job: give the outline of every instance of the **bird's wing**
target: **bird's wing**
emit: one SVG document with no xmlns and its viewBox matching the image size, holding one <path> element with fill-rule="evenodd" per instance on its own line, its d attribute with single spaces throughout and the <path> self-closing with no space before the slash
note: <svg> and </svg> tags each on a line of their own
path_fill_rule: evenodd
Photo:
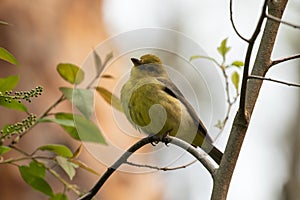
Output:
<svg viewBox="0 0 300 200">
<path fill-rule="evenodd" d="M 196 125 L 198 126 L 198 130 L 207 138 L 205 139 L 211 143 L 212 143 L 212 140 L 208 134 L 208 132 L 201 120 L 200 120 L 198 116 L 193 108 L 180 91 L 176 86 L 169 78 L 159 77 L 156 79 L 163 84 L 165 86 L 164 91 L 168 94 L 177 99 L 185 106 L 192 117 L 195 124 Z"/>
</svg>

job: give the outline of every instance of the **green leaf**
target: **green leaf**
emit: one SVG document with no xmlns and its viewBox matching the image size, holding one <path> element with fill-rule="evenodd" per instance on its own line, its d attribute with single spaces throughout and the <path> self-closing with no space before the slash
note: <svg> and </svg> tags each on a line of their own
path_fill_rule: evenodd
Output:
<svg viewBox="0 0 300 200">
<path fill-rule="evenodd" d="M 36 190 L 41 192 L 49 196 L 53 196 L 53 192 L 49 184 L 46 182 L 45 178 L 46 170 L 44 165 L 35 161 L 33 161 L 28 165 L 30 166 L 19 166 L 19 170 L 22 177 L 24 181 Z"/>
<path fill-rule="evenodd" d="M 56 194 L 49 199 L 50 200 L 68 200 L 67 196 L 66 195 L 62 193 L 57 193 L 59 194 Z"/>
<path fill-rule="evenodd" d="M 61 125 L 64 130 L 74 139 L 88 142 L 92 142 L 106 144 L 105 140 L 97 126 L 91 121 L 82 116 L 68 113 L 59 113 L 55 114 L 55 119 L 63 119 L 70 120 L 74 121 L 74 126 L 67 126 Z"/>
<path fill-rule="evenodd" d="M 73 139 L 80 140 L 80 138 L 78 134 L 77 129 L 76 130 L 74 121 L 73 117 L 73 114 L 67 113 L 56 113 L 55 115 L 55 119 L 59 120 L 63 120 L 67 121 L 72 122 L 72 124 L 70 123 L 69 125 L 65 124 L 61 124 L 61 126 Z"/>
<path fill-rule="evenodd" d="M 89 119 L 93 111 L 94 101 L 94 97 L 92 91 L 87 89 L 75 89 L 71 88 L 61 87 L 60 90 L 66 97 L 69 101 L 71 101 L 74 106 L 88 119 Z"/>
<path fill-rule="evenodd" d="M 189 61 L 191 61 L 197 59 L 203 59 L 201 58 L 213 60 L 213 58 L 207 56 L 201 55 L 194 55 L 190 57 Z"/>
<path fill-rule="evenodd" d="M 6 91 L 9 91 L 15 88 L 19 81 L 19 76 L 17 75 L 12 75 L 14 76 L 9 76 L 4 78 L 0 78 L 0 91 L 4 96 Z M 7 108 L 16 110 L 21 111 L 27 112 L 27 109 L 25 105 L 16 100 L 12 99 L 14 97 L 8 98 L 9 97 L 0 96 L 0 106 L 6 107 Z"/>
<path fill-rule="evenodd" d="M 57 162 L 60 166 L 66 173 L 69 177 L 71 181 L 72 180 L 76 173 L 75 168 L 79 167 L 78 166 L 71 162 L 69 162 L 67 158 L 59 156 L 57 156 L 56 159 Z"/>
<path fill-rule="evenodd" d="M 231 48 L 227 46 L 227 39 L 229 38 L 227 38 L 223 40 L 220 45 L 217 49 L 220 54 L 222 55 L 223 59 L 224 61 L 226 56 L 226 55 L 230 49 Z"/>
<path fill-rule="evenodd" d="M 63 145 L 55 144 L 47 144 L 49 145 L 45 145 L 38 148 L 39 150 L 46 151 L 50 151 L 55 153 L 60 156 L 64 157 L 69 158 L 73 157 L 73 154 L 69 148 Z"/>
<path fill-rule="evenodd" d="M 93 111 L 94 105 L 94 96 L 92 91 L 87 89 L 74 89 L 73 92 L 73 97 L 72 101 L 73 103 L 80 112 L 88 119 L 89 119 Z"/>
<path fill-rule="evenodd" d="M 1 59 L 10 63 L 18 66 L 19 64 L 15 57 L 9 52 L 5 49 L 1 47 L 0 48 L 0 59 Z"/>
<path fill-rule="evenodd" d="M 4 146 L 0 146 L 0 156 L 10 151 L 12 149 L 10 147 Z"/>
<path fill-rule="evenodd" d="M 0 92 L 4 94 L 7 91 L 9 91 L 15 88 L 19 81 L 19 76 L 17 75 L 12 75 L 14 76 L 9 76 L 4 78 L 0 78 Z"/>
<path fill-rule="evenodd" d="M 190 61 L 197 59 L 205 59 L 209 60 L 213 62 L 217 65 L 219 66 L 220 65 L 214 58 L 207 56 L 199 55 L 195 55 L 190 57 Z"/>
<path fill-rule="evenodd" d="M 93 142 L 97 143 L 106 144 L 105 140 L 100 131 L 98 127 L 91 121 L 82 116 L 78 115 L 74 115 L 73 118 L 74 116 L 75 123 L 77 130 L 79 136 L 82 141 Z"/>
<path fill-rule="evenodd" d="M 59 89 L 68 100 L 72 102 L 73 94 L 73 90 L 75 89 L 71 88 L 65 87 L 60 87 Z"/>
<path fill-rule="evenodd" d="M 38 122 L 43 122 L 41 123 L 46 122 L 53 122 L 59 124 L 59 125 L 70 126 L 74 127 L 75 125 L 73 120 L 68 119 L 64 119 L 48 118 L 41 118 L 43 119 L 39 119 Z"/>
<path fill-rule="evenodd" d="M 240 78 L 238 72 L 235 71 L 232 75 L 231 79 L 233 84 L 234 84 L 236 90 L 238 91 Z"/>
<path fill-rule="evenodd" d="M 98 176 L 100 176 L 100 174 L 85 164 L 78 160 L 72 160 L 71 162 L 75 164 L 79 167 L 85 170 Z"/>
<path fill-rule="evenodd" d="M 11 99 L 7 101 L 5 97 L 1 97 L 0 95 L 0 106 L 7 107 L 5 108 L 13 109 L 19 111 L 27 112 L 27 107 L 22 103 L 16 100 L 12 99 Z"/>
<path fill-rule="evenodd" d="M 197 59 L 204 58 L 204 56 L 200 55 L 194 55 L 190 57 L 189 61 L 191 61 Z"/>
<path fill-rule="evenodd" d="M 94 50 L 93 49 L 94 64 L 96 69 L 96 73 L 99 74 L 101 73 L 103 69 L 101 68 L 103 68 L 101 59 L 97 52 Z"/>
<path fill-rule="evenodd" d="M 62 63 L 57 66 L 57 70 L 61 77 L 65 80 L 72 84 L 77 84 L 81 83 L 84 79 L 84 71 L 77 66 L 73 64 L 66 63 Z"/>
<path fill-rule="evenodd" d="M 40 177 L 41 178 L 45 178 L 46 173 L 46 169 L 45 166 L 41 163 L 35 162 L 37 161 L 32 161 L 32 163 L 31 161 L 29 165 L 30 171 L 31 169 L 33 173 L 34 171 L 34 176 Z"/>
<path fill-rule="evenodd" d="M 244 66 L 244 62 L 240 61 L 234 61 L 231 65 L 239 68 L 243 66 Z"/>
<path fill-rule="evenodd" d="M 121 112 L 123 112 L 122 106 L 119 98 L 114 95 L 109 91 L 102 87 L 96 87 L 96 91 L 100 94 L 107 103 L 113 106 L 113 107 Z"/>
</svg>

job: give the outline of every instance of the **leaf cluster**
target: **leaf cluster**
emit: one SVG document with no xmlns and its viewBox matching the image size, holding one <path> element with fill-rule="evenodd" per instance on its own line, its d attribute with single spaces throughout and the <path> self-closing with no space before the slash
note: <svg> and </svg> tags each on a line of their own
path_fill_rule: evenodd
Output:
<svg viewBox="0 0 300 200">
<path fill-rule="evenodd" d="M 75 64 L 63 63 L 58 64 L 56 68 L 59 75 L 73 87 L 60 87 L 61 97 L 55 102 L 43 113 L 39 117 L 35 114 L 30 113 L 25 103 L 32 103 L 32 99 L 40 96 L 43 92 L 43 87 L 41 86 L 25 91 L 16 91 L 15 88 L 20 80 L 19 75 L 13 75 L 0 78 L 0 106 L 3 107 L 25 113 L 26 117 L 22 121 L 4 125 L 1 130 L 0 135 L 0 164 L 10 164 L 18 167 L 20 174 L 24 181 L 28 184 L 35 190 L 43 193 L 51 200 L 68 200 L 66 193 L 69 189 L 79 196 L 81 193 L 76 185 L 70 183 L 66 180 L 55 170 L 54 166 L 58 166 L 67 174 L 69 181 L 72 181 L 79 167 L 91 173 L 99 175 L 98 173 L 86 165 L 78 158 L 82 150 L 81 144 L 74 152 L 68 147 L 61 144 L 47 144 L 39 147 L 34 151 L 29 153 L 24 150 L 17 147 L 23 136 L 29 133 L 31 129 L 41 123 L 54 123 L 60 126 L 72 138 L 79 141 L 92 142 L 102 144 L 107 144 L 98 127 L 91 118 L 93 111 L 94 102 L 93 87 L 91 87 L 98 78 L 107 64 L 112 58 L 112 53 L 108 54 L 103 62 L 97 52 L 93 51 L 96 72 L 93 80 L 91 80 L 89 86 L 81 89 L 77 86 L 85 80 L 85 72 Z M 52 109 L 65 100 L 69 101 L 80 113 L 76 114 L 63 112 L 51 113 Z M 0 47 L 0 59 L 5 61 L 13 65 L 20 66 L 16 58 L 7 50 Z M 57 193 L 53 191 L 51 185 L 47 180 L 47 172 L 55 177 L 58 181 L 62 183 L 65 189 Z M 15 151 L 21 155 L 18 157 L 11 157 L 9 152 Z M 30 160 L 27 166 L 18 162 L 24 160 Z M 0 25 L 8 25 L 1 21 Z M 111 78 L 109 75 L 103 78 Z"/>
</svg>

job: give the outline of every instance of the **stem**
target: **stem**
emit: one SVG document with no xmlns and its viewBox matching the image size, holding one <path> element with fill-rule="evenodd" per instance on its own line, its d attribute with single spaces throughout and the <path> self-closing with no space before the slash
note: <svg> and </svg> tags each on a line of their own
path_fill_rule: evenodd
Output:
<svg viewBox="0 0 300 200">
<path fill-rule="evenodd" d="M 66 99 L 64 96 L 65 95 L 61 95 L 58 100 L 45 111 L 39 118 L 40 119 L 41 119 L 47 116 L 49 112 L 53 109 L 60 103 Z"/>
<path fill-rule="evenodd" d="M 40 159 L 51 160 L 55 159 L 53 157 L 41 156 L 26 156 L 22 157 L 16 158 L 5 159 L 7 160 L 0 161 L 0 164 L 10 164 L 21 161 L 25 160 Z"/>
<path fill-rule="evenodd" d="M 231 111 L 233 105 L 236 101 L 238 97 L 238 93 L 233 99 L 233 101 L 231 101 L 230 93 L 229 89 L 229 85 L 228 76 L 226 72 L 226 70 L 223 63 L 222 65 L 219 65 L 220 68 L 223 74 L 223 75 L 225 82 L 225 88 L 227 99 L 227 110 L 225 116 L 225 117 L 222 122 L 222 127 L 221 127 L 219 132 L 215 138 L 214 137 L 214 141 L 218 140 L 219 137 L 224 130 L 224 129 L 229 118 L 229 115 Z"/>
</svg>

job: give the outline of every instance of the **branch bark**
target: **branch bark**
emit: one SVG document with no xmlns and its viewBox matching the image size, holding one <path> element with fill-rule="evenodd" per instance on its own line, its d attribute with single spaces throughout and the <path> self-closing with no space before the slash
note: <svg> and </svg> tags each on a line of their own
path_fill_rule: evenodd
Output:
<svg viewBox="0 0 300 200">
<path fill-rule="evenodd" d="M 262 85 L 263 80 L 257 80 L 251 79 L 247 81 L 247 87 L 242 86 L 241 90 L 247 90 L 243 93 L 241 92 L 245 97 L 241 96 L 241 98 L 245 98 L 245 111 L 240 107 L 235 117 L 228 142 L 225 150 L 224 155 L 219 168 L 216 172 L 216 176 L 214 176 L 214 182 L 211 200 L 226 200 L 230 184 L 242 144 L 248 128 L 248 119 L 250 120 L 252 114 Z M 268 70 L 270 65 L 272 52 L 277 34 L 280 23 L 273 21 L 275 20 L 267 19 L 267 21 L 264 30 L 251 75 L 264 77 Z M 280 19 L 281 19 L 287 3 L 287 0 L 279 0 L 275 1 L 271 0 L 268 3 L 268 13 Z M 243 80 L 247 78 L 244 73 Z"/>
<path fill-rule="evenodd" d="M 125 152 L 123 154 L 111 167 L 107 168 L 106 172 L 105 172 L 91 190 L 87 193 L 78 199 L 79 200 L 91 200 L 96 194 L 108 179 L 122 164 L 127 163 L 127 159 L 136 151 L 147 144 L 152 143 L 158 142 L 162 142 L 167 144 L 170 143 L 175 145 L 183 149 L 188 152 L 192 155 L 199 161 L 202 163 L 205 168 L 209 171 L 212 176 L 213 177 L 215 173 L 216 169 L 214 165 L 207 157 L 202 154 L 194 147 L 190 144 L 180 139 L 174 137 L 168 136 L 164 137 L 154 136 L 156 135 L 148 137 L 147 137 L 140 140 L 133 145 Z"/>
</svg>

